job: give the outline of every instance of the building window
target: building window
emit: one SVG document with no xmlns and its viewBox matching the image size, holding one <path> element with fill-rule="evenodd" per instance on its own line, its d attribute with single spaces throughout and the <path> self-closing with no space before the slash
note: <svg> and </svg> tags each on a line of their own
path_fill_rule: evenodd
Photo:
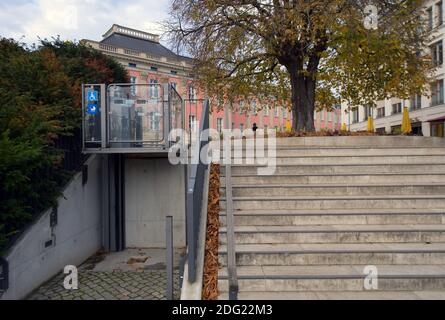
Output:
<svg viewBox="0 0 445 320">
<path fill-rule="evenodd" d="M 377 108 L 377 118 L 381 118 L 385 117 L 385 107 L 379 107 L 381 108 Z"/>
<path fill-rule="evenodd" d="M 244 124 L 241 123 L 240 126 L 240 130 L 243 131 L 244 129 Z"/>
<path fill-rule="evenodd" d="M 444 79 L 437 81 L 432 84 L 431 85 L 432 105 L 432 106 L 436 106 L 444 103 Z"/>
<path fill-rule="evenodd" d="M 386 132 L 386 128 L 384 127 L 380 127 L 382 128 L 376 128 L 376 132 L 380 134 L 385 134 Z"/>
<path fill-rule="evenodd" d="M 274 110 L 274 116 L 277 117 L 279 116 L 279 111 L 278 107 L 275 107 Z"/>
<path fill-rule="evenodd" d="M 171 82 L 170 84 L 172 88 L 174 88 L 176 91 L 177 87 L 177 83 L 175 82 Z"/>
<path fill-rule="evenodd" d="M 176 75 L 177 75 L 178 72 L 174 70 L 171 70 L 171 74 Z"/>
<path fill-rule="evenodd" d="M 437 16 L 436 15 L 437 22 L 437 26 L 441 26 L 443 23 L 443 2 L 441 1 L 436 4 L 436 8 Z"/>
<path fill-rule="evenodd" d="M 428 23 L 428 29 L 431 30 L 433 29 L 433 8 L 431 7 L 427 9 Z"/>
<path fill-rule="evenodd" d="M 431 125 L 431 136 L 434 137 L 444 137 L 444 122 L 432 122 Z"/>
<path fill-rule="evenodd" d="M 395 126 L 391 126 L 391 134 L 400 134 L 401 132 L 401 125 L 397 125 Z"/>
<path fill-rule="evenodd" d="M 151 66 L 150 70 L 151 68 L 151 71 L 158 71 L 158 68 L 153 66 Z"/>
<path fill-rule="evenodd" d="M 421 102 L 422 96 L 420 95 L 416 95 L 412 97 L 410 103 L 410 109 L 412 110 L 416 110 L 421 109 Z"/>
<path fill-rule="evenodd" d="M 130 77 L 130 82 L 132 85 L 130 89 L 132 95 L 136 95 L 136 88 L 135 84 L 137 83 L 137 78 L 135 77 Z"/>
<path fill-rule="evenodd" d="M 154 79 L 150 79 L 149 84 L 150 84 L 149 89 L 149 93 L 150 99 L 157 99 L 158 97 L 158 81 Z"/>
<path fill-rule="evenodd" d="M 222 133 L 223 125 L 223 119 L 221 118 L 217 118 L 217 131 L 220 133 Z"/>
<path fill-rule="evenodd" d="M 354 124 L 359 122 L 359 110 L 358 108 L 354 108 L 352 111 L 352 123 Z"/>
<path fill-rule="evenodd" d="M 241 100 L 239 103 L 239 114 L 242 114 L 244 111 L 244 100 Z"/>
<path fill-rule="evenodd" d="M 398 114 L 402 112 L 402 103 L 397 103 L 392 105 L 392 112 L 393 116 L 394 114 Z"/>
<path fill-rule="evenodd" d="M 128 66 L 132 68 L 136 68 L 137 67 L 136 63 L 129 63 Z"/>
<path fill-rule="evenodd" d="M 431 50 L 432 62 L 434 66 L 439 66 L 443 64 L 443 45 L 442 40 L 436 43 L 431 46 Z"/>
<path fill-rule="evenodd" d="M 283 117 L 285 120 L 287 117 L 287 110 L 284 106 L 282 109 Z"/>
<path fill-rule="evenodd" d="M 256 100 L 252 100 L 251 103 L 251 105 L 252 113 L 256 115 L 257 113 L 257 109 Z"/>
<path fill-rule="evenodd" d="M 422 122 L 418 121 L 420 122 L 415 122 L 411 123 L 412 127 L 412 134 L 418 136 L 423 136 Z"/>
<path fill-rule="evenodd" d="M 196 95 L 195 88 L 193 86 L 189 86 L 188 95 L 189 96 L 189 100 L 194 100 L 196 99 Z"/>
<path fill-rule="evenodd" d="M 193 132 L 196 132 L 196 119 L 195 115 L 189 115 L 189 130 Z"/>
<path fill-rule="evenodd" d="M 368 105 L 364 106 L 364 117 L 363 121 L 368 121 L 368 119 L 371 115 L 372 118 L 372 107 Z"/>
<path fill-rule="evenodd" d="M 332 116 L 333 116 L 332 112 L 327 112 L 327 116 L 328 122 L 332 122 Z"/>
</svg>

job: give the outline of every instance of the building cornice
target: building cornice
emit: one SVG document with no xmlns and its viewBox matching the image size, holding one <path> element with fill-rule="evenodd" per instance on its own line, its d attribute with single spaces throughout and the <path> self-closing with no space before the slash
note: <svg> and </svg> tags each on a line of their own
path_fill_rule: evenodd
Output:
<svg viewBox="0 0 445 320">
<path fill-rule="evenodd" d="M 185 71 L 192 72 L 194 66 L 184 60 L 175 59 L 159 56 L 157 56 L 132 49 L 119 47 L 113 45 L 105 44 L 100 42 L 89 40 L 82 40 L 85 45 L 87 45 L 108 55 L 127 60 L 131 61 L 135 61 L 152 65 L 157 65 L 162 66 L 168 68 L 177 69 L 181 69 Z"/>
<path fill-rule="evenodd" d="M 103 38 L 107 38 L 113 34 L 117 33 L 137 38 L 154 42 L 159 43 L 160 39 L 159 35 L 146 32 L 126 27 L 115 24 L 113 24 L 113 25 L 103 36 Z"/>
</svg>

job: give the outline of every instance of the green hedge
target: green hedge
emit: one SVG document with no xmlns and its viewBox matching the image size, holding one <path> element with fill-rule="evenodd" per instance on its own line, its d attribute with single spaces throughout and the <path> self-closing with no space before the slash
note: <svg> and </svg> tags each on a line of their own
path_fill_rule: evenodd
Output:
<svg viewBox="0 0 445 320">
<path fill-rule="evenodd" d="M 62 169 L 63 159 L 63 151 L 56 147 L 58 139 L 71 136 L 81 126 L 81 83 L 101 83 L 128 82 L 128 75 L 122 66 L 110 58 L 97 51 L 78 43 L 64 42 L 59 39 L 51 41 L 44 40 L 37 46 L 30 48 L 11 39 L 0 39 L 0 253 L 4 250 L 7 244 L 13 240 L 34 217 L 54 204 L 63 187 L 73 173 Z"/>
</svg>

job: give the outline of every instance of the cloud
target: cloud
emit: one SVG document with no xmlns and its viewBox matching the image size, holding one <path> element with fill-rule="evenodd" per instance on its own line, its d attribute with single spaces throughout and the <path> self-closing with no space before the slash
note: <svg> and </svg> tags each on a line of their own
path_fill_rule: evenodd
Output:
<svg viewBox="0 0 445 320">
<path fill-rule="evenodd" d="M 100 40 L 102 35 L 110 28 L 113 23 L 155 33 L 161 33 L 162 29 L 159 23 L 168 18 L 168 10 L 171 0 L 48 0 L 1 0 L 0 5 L 0 36 L 17 39 L 22 38 L 22 42 L 35 43 L 39 38 L 51 38 L 59 35 L 63 40 L 79 40 L 83 39 Z"/>
</svg>

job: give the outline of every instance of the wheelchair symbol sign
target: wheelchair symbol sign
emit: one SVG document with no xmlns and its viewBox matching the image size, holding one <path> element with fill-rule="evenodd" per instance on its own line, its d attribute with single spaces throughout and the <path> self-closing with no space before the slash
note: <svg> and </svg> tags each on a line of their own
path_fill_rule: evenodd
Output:
<svg viewBox="0 0 445 320">
<path fill-rule="evenodd" d="M 87 111 L 88 114 L 91 115 L 96 115 L 98 111 L 97 105 L 93 104 L 88 104 Z"/>
<path fill-rule="evenodd" d="M 88 99 L 88 101 L 98 101 L 98 91 L 88 91 L 87 95 Z"/>
</svg>

